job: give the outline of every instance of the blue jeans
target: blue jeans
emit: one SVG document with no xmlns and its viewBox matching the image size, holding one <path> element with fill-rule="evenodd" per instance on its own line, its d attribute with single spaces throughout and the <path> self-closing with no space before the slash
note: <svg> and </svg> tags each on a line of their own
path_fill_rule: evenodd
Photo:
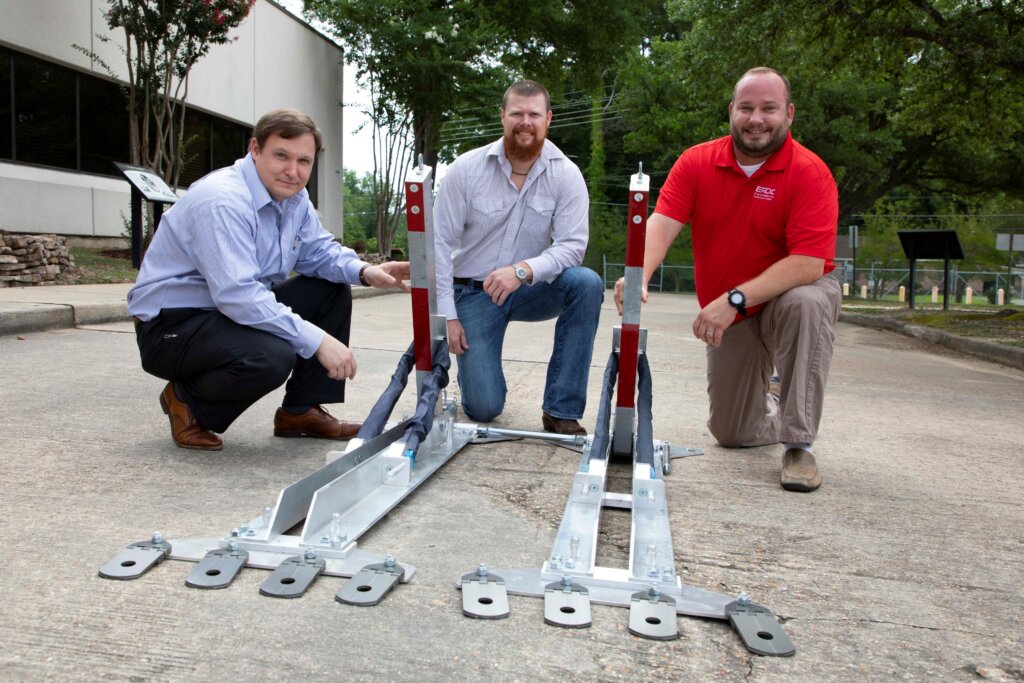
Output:
<svg viewBox="0 0 1024 683">
<path fill-rule="evenodd" d="M 566 270 L 550 284 L 541 282 L 519 288 L 500 306 L 493 303 L 489 295 L 477 286 L 456 284 L 454 291 L 457 313 L 469 347 L 463 355 L 458 356 L 458 383 L 461 390 L 463 411 L 475 422 L 489 422 L 503 412 L 507 390 L 501 362 L 505 332 L 510 321 L 535 322 L 557 317 L 552 355 L 549 361 L 542 410 L 555 418 L 580 420 L 585 410 L 589 368 L 604 295 L 603 281 L 594 271 L 579 266 Z"/>
</svg>

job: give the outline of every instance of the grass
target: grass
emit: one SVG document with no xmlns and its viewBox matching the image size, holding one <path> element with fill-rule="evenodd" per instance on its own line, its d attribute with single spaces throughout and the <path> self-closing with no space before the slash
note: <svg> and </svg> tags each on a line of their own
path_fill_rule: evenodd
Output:
<svg viewBox="0 0 1024 683">
<path fill-rule="evenodd" d="M 132 266 L 128 250 L 114 250 L 79 247 L 72 247 L 71 251 L 75 262 L 75 268 L 68 271 L 61 276 L 61 284 L 96 284 L 127 283 L 134 282 L 138 273 Z"/>
<path fill-rule="evenodd" d="M 847 312 L 896 319 L 910 324 L 937 329 L 961 336 L 979 338 L 1013 346 L 1024 348 L 1024 308 L 1017 306 L 995 306 L 986 301 L 967 306 L 950 301 L 950 310 L 944 311 L 941 304 L 932 304 L 927 296 L 928 303 L 915 299 L 915 309 L 911 310 L 905 303 L 893 303 L 848 298 L 844 301 L 843 310 Z"/>
</svg>

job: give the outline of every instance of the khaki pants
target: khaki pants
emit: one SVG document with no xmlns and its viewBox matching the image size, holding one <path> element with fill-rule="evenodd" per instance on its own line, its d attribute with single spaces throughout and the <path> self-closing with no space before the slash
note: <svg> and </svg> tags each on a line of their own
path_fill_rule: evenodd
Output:
<svg viewBox="0 0 1024 683">
<path fill-rule="evenodd" d="M 833 350 L 834 332 L 841 301 L 839 283 L 830 273 L 811 284 L 793 288 L 770 302 L 756 315 L 726 329 L 721 346 L 707 346 L 707 372 L 710 407 L 709 429 L 719 444 L 728 447 L 749 447 L 780 443 L 813 443 L 822 415 L 825 388 Z M 781 380 L 781 394 L 778 399 L 767 391 L 774 366 Z"/>
</svg>

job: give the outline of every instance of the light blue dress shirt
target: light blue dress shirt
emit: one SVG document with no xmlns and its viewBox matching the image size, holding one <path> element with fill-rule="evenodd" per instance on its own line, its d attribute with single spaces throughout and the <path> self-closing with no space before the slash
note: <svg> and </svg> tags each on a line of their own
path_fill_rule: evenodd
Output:
<svg viewBox="0 0 1024 683">
<path fill-rule="evenodd" d="M 497 268 L 524 261 L 532 268 L 534 282 L 552 282 L 567 268 L 581 265 L 589 238 L 589 195 L 582 173 L 554 144 L 546 140 L 539 156 L 531 168 L 520 191 L 510 179 L 511 165 L 505 153 L 503 139 L 461 155 L 449 168 L 440 186 L 433 213 L 437 303 L 439 313 L 450 320 L 457 318 L 452 281 L 453 277 L 483 279 Z"/>
<path fill-rule="evenodd" d="M 195 182 L 182 199 L 164 214 L 144 259 L 135 284 L 128 294 L 128 313 L 147 322 L 166 308 L 217 309 L 236 323 L 269 332 L 289 342 L 300 356 L 307 359 L 315 354 L 326 333 L 279 303 L 270 289 L 273 284 L 282 282 L 293 272 L 334 282 L 359 283 L 359 270 L 364 264 L 351 249 L 342 247 L 322 226 L 305 189 L 279 203 L 274 201 L 260 179 L 250 154 L 230 166 L 213 172 Z"/>
</svg>

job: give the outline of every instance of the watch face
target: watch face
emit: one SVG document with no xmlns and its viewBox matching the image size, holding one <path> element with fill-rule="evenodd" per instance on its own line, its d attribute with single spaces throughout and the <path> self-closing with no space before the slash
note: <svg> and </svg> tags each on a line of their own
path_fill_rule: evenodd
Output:
<svg viewBox="0 0 1024 683">
<path fill-rule="evenodd" d="M 733 292 L 729 294 L 729 300 L 732 305 L 739 305 L 743 303 L 743 295 L 738 292 Z"/>
<path fill-rule="evenodd" d="M 520 267 L 516 267 L 515 272 L 516 276 L 520 279 L 524 279 L 527 277 L 527 273 L 525 269 Z"/>
</svg>

